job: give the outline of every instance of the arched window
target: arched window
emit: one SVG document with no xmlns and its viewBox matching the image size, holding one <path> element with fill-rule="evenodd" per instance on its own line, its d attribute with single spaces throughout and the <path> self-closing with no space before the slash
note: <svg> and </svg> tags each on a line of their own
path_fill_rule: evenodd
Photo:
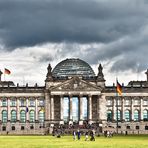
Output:
<svg viewBox="0 0 148 148">
<path fill-rule="evenodd" d="M 8 111 L 4 110 L 2 112 L 2 122 L 5 123 L 7 122 L 7 112 Z"/>
<path fill-rule="evenodd" d="M 24 123 L 25 121 L 26 123 L 26 112 L 23 110 L 21 110 L 20 115 L 20 121 Z"/>
<path fill-rule="evenodd" d="M 125 121 L 130 121 L 130 112 L 131 111 L 127 110 L 125 112 Z"/>
<path fill-rule="evenodd" d="M 17 111 L 13 110 L 11 112 L 11 122 L 16 122 L 17 118 L 16 112 Z"/>
<path fill-rule="evenodd" d="M 107 121 L 112 121 L 113 116 L 112 118 L 112 112 L 113 111 L 109 110 L 107 112 Z"/>
<path fill-rule="evenodd" d="M 122 111 L 118 110 L 118 121 L 121 121 L 121 112 Z M 117 111 L 116 113 L 116 121 L 117 119 Z"/>
<path fill-rule="evenodd" d="M 44 111 L 40 110 L 39 113 L 39 122 L 44 122 L 44 116 L 45 118 Z"/>
<path fill-rule="evenodd" d="M 143 119 L 144 121 L 148 121 L 148 111 L 146 110 L 144 110 L 143 113 Z"/>
<path fill-rule="evenodd" d="M 33 110 L 31 110 L 29 114 L 30 120 L 30 122 L 35 122 L 35 111 Z"/>
<path fill-rule="evenodd" d="M 136 110 L 134 112 L 134 121 L 139 121 L 139 112 L 140 111 Z"/>
</svg>

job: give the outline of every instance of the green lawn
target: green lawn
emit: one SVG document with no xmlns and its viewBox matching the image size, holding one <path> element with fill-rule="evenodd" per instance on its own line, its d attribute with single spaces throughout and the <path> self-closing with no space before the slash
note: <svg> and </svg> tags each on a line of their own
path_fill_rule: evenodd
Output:
<svg viewBox="0 0 148 148">
<path fill-rule="evenodd" d="M 71 147 L 78 148 L 89 148 L 93 147 L 100 148 L 148 148 L 148 135 L 138 136 L 134 135 L 136 136 L 115 136 L 112 138 L 104 138 L 103 136 L 99 137 L 96 137 L 96 141 L 84 141 L 85 137 L 83 136 L 80 141 L 76 140 L 77 141 L 73 141 L 72 136 L 64 136 L 60 138 L 58 138 L 51 136 L 0 136 L 0 148 L 60 148 L 73 148 Z"/>
</svg>

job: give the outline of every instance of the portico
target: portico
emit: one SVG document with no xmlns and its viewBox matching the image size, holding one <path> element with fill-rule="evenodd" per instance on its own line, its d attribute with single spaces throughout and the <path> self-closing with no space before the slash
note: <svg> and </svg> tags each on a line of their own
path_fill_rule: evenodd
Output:
<svg viewBox="0 0 148 148">
<path fill-rule="evenodd" d="M 97 99 L 97 102 L 99 102 L 100 94 L 100 91 L 92 92 L 91 91 L 86 93 L 87 92 L 62 92 L 62 94 L 60 94 L 56 92 L 51 92 L 50 100 L 48 105 L 47 106 L 47 108 L 50 109 L 50 116 L 48 116 L 50 123 L 61 123 L 59 124 L 69 123 L 67 124 L 79 123 L 79 125 L 83 125 L 83 121 L 87 121 L 89 123 L 96 122 L 94 121 L 99 121 L 99 115 L 94 118 L 92 118 L 92 113 L 96 114 L 96 116 L 98 111 L 99 113 L 99 103 L 98 104 L 94 109 L 92 99 Z M 58 113 L 56 116 L 55 111 L 55 106 L 57 106 L 60 108 Z M 51 106 L 51 108 L 48 107 L 49 106 Z M 58 101 L 58 102 L 56 101 L 57 99 Z M 57 102 L 57 104 L 54 103 Z"/>
</svg>

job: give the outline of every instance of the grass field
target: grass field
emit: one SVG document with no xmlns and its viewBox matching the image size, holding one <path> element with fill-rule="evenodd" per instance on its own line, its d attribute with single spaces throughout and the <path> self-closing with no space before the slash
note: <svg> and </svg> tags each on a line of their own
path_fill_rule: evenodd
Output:
<svg viewBox="0 0 148 148">
<path fill-rule="evenodd" d="M 85 137 L 82 136 L 80 141 L 76 140 L 77 141 L 73 141 L 72 136 L 64 136 L 60 138 L 58 138 L 51 136 L 0 136 L 0 148 L 60 148 L 58 147 L 63 148 L 98 148 L 148 148 L 148 135 L 138 136 L 131 136 L 127 135 L 129 136 L 115 136 L 112 138 L 104 138 L 103 136 L 99 137 L 96 137 L 96 141 L 84 141 Z"/>
</svg>

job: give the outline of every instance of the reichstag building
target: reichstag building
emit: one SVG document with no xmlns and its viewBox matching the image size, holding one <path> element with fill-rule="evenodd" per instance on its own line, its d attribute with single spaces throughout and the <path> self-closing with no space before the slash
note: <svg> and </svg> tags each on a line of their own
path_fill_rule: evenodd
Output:
<svg viewBox="0 0 148 148">
<path fill-rule="evenodd" d="M 98 67 L 98 72 L 96 75 L 88 63 L 80 59 L 70 58 L 72 59 L 66 59 L 57 64 L 52 70 L 50 63 L 47 68 L 47 73 L 45 82 L 45 86 L 38 86 L 37 84 L 33 87 L 27 85 L 23 86 L 16 85 L 11 81 L 2 81 L 1 76 L 2 72 L 0 72 L 0 134 L 41 134 L 45 132 L 49 132 L 52 127 L 56 125 L 71 125 L 76 124 L 82 127 L 85 122 L 90 125 L 95 124 L 102 129 L 102 131 L 110 128 L 116 131 L 117 125 L 117 118 L 118 120 L 118 133 L 125 131 L 132 134 L 144 134 L 148 133 L 148 70 L 146 73 L 146 81 L 130 81 L 127 86 L 122 85 L 122 96 L 117 97 L 116 92 L 116 87 L 114 84 L 111 86 L 106 86 L 103 72 L 103 68 L 101 64 Z"/>
</svg>

